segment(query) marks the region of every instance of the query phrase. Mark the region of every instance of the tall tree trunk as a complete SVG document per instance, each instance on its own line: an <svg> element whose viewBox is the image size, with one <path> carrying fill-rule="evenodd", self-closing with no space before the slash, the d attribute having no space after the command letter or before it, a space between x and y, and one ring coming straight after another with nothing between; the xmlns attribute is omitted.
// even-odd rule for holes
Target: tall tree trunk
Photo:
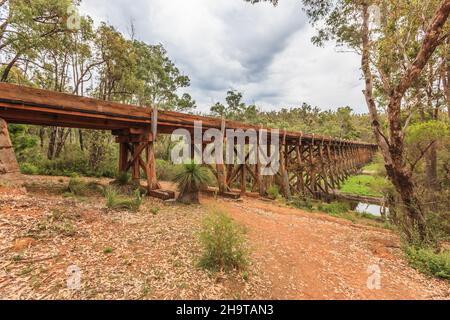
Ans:
<svg viewBox="0 0 450 320"><path fill-rule="evenodd" d="M45 129L42 125L39 129L40 146L42 149L44 146L45 130Z"/></svg>
<svg viewBox="0 0 450 320"><path fill-rule="evenodd" d="M404 140L403 127L401 119L401 102L406 92L417 79L436 48L439 44L439 39L441 35L443 26L447 20L450 12L450 0L444 0L431 22L429 27L426 32L421 48L414 61L405 73L396 87L386 92L389 96L389 103L387 109L389 128L389 139L383 134L379 123L379 119L373 95L373 78L370 65L369 11L367 2L362 5L363 20L362 35L362 44L363 48L362 61L362 67L366 82L366 88L364 92L368 106L372 122L373 129L385 161L385 165L388 176L401 198L403 208L407 216L409 224L417 226L423 240L425 236L426 228L426 224L419 200L415 194L411 170L407 166L404 157Z"/></svg>
<svg viewBox="0 0 450 320"><path fill-rule="evenodd" d="M52 160L54 157L56 144L56 140L58 131L58 127L53 127L52 126L50 135L48 148L47 155L48 160Z"/></svg>
<svg viewBox="0 0 450 320"><path fill-rule="evenodd" d="M59 158L66 141L71 131L71 129L60 129L59 135L59 139L58 143L56 147L55 156L55 158Z"/></svg>
<svg viewBox="0 0 450 320"><path fill-rule="evenodd" d="M84 151L84 140L83 133L82 129L79 129L79 142L81 151Z"/></svg>

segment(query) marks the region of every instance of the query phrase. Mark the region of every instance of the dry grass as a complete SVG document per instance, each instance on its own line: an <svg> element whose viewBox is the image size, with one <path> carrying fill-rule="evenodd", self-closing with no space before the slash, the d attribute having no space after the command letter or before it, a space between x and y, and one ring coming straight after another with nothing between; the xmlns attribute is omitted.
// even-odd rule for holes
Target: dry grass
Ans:
<svg viewBox="0 0 450 320"><path fill-rule="evenodd" d="M215 299L260 298L267 290L259 276L258 266L253 265L244 273L211 273L196 266L201 250L196 236L206 211L200 206L185 206L165 203L155 199L144 199L140 212L122 211L109 211L104 208L104 200L94 196L82 201L57 195L48 195L41 191L38 195L34 193L22 194L0 193L0 297L6 299L192 299ZM67 289L67 268L73 264L82 270L81 290ZM155 215L155 208L159 209Z"/></svg>

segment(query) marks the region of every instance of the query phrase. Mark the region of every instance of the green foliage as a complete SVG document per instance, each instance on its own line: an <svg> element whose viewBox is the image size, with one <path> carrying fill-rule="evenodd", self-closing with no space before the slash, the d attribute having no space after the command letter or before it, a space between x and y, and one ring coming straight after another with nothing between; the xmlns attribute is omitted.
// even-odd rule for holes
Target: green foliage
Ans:
<svg viewBox="0 0 450 320"><path fill-rule="evenodd" d="M103 253L108 254L109 254L113 253L114 249L110 247L105 248L103 249Z"/></svg>
<svg viewBox="0 0 450 320"><path fill-rule="evenodd" d="M304 199L300 197L294 197L296 196L290 198L289 204L299 209L305 210L308 211L312 211L314 207L313 202L312 200L307 198L305 199Z"/></svg>
<svg viewBox="0 0 450 320"><path fill-rule="evenodd" d="M346 213L350 210L350 207L348 203L340 202L333 202L331 203L323 203L319 204L318 209L319 210L328 213L332 215L338 215Z"/></svg>
<svg viewBox="0 0 450 320"><path fill-rule="evenodd" d="M251 105L247 106L243 101L243 94L237 91L233 90L228 90L226 98L227 106L225 106L219 102L218 102L210 108L210 111L213 116L223 116L228 119L242 121L250 123L256 123L259 111L256 105Z"/></svg>
<svg viewBox="0 0 450 320"><path fill-rule="evenodd" d="M131 175L127 172L120 172L116 177L116 181L118 185L123 186L128 185L131 179Z"/></svg>
<svg viewBox="0 0 450 320"><path fill-rule="evenodd" d="M341 187L341 192L346 193L359 195L364 196L368 196L379 197L383 196L383 191L390 187L390 183L384 178L376 176L368 175L358 175L349 177Z"/></svg>
<svg viewBox="0 0 450 320"><path fill-rule="evenodd" d="M278 186L274 185L270 185L267 191L268 194L271 199L276 199L280 197L280 192Z"/></svg>
<svg viewBox="0 0 450 320"><path fill-rule="evenodd" d="M177 166L174 165L168 161L163 160L161 159L157 159L156 162L156 169L157 179L161 181L172 181L174 180L177 173Z"/></svg>
<svg viewBox="0 0 450 320"><path fill-rule="evenodd" d="M381 154L376 154L374 158L371 163L363 167L363 171L380 177L386 177L386 171L384 163L384 159L382 158Z"/></svg>
<svg viewBox="0 0 450 320"><path fill-rule="evenodd" d="M157 215L159 213L160 209L156 207L154 207L150 209L150 211L153 215Z"/></svg>
<svg viewBox="0 0 450 320"><path fill-rule="evenodd" d="M117 210L126 209L131 210L135 212L138 212L142 203L142 197L140 191L136 190L134 193L134 198L132 199L123 196L119 194L117 190L113 187L110 186L105 189L106 207L113 210Z"/></svg>
<svg viewBox="0 0 450 320"><path fill-rule="evenodd" d="M23 156L18 159L21 169L24 174L33 174L57 176L71 176L75 174L86 176L104 177L113 178L117 177L117 147L113 145L109 146L104 158L99 163L97 168L92 167L89 158L90 156L87 151L81 151L77 145L67 144L64 151L59 158L48 160L44 154L42 149L38 147L27 149L22 152Z"/></svg>
<svg viewBox="0 0 450 320"><path fill-rule="evenodd" d="M214 211L204 219L202 230L199 235L200 242L203 249L203 253L198 264L202 267L214 271L229 271L233 269L240 269L244 267L248 264L248 251L246 247L246 242L243 230L230 218L225 214L218 211Z"/></svg>
<svg viewBox="0 0 450 320"><path fill-rule="evenodd" d="M11 141L13 145L16 156L19 160L23 158L23 154L25 150L33 148L37 146L38 142L38 137L31 135L28 131L28 126L24 125L14 124L8 124L8 130L10 135Z"/></svg>
<svg viewBox="0 0 450 320"><path fill-rule="evenodd" d="M433 120L429 121L421 122L410 125L407 130L405 142L409 145L420 150L424 150L428 145L434 141L442 141L447 140L450 134L448 125L445 122Z"/></svg>
<svg viewBox="0 0 450 320"><path fill-rule="evenodd" d="M434 250L426 248L418 248L407 244L404 248L405 253L411 265L418 270L422 272L436 277L445 279L450 281L450 252L449 250L436 253Z"/></svg>
<svg viewBox="0 0 450 320"><path fill-rule="evenodd" d="M290 108L281 108L277 111L261 112L257 106L253 105L246 105L243 101L242 93L235 91L229 91L226 98L227 105L218 102L209 109L213 116L223 116L228 119L254 124L262 124L268 127L283 128L294 131L300 131L355 140L360 139L366 141L373 141L373 135L369 126L367 124L371 121L367 115L356 115L350 107L343 107L339 108L335 111L323 111L318 107L314 107L305 103L298 107Z"/></svg>
<svg viewBox="0 0 450 320"><path fill-rule="evenodd" d="M70 178L67 189L67 191L76 196L89 196L89 195L101 193L103 190L103 186L95 182L86 182L84 181L79 177L75 174Z"/></svg>
<svg viewBox="0 0 450 320"><path fill-rule="evenodd" d="M21 163L20 165L20 169L22 174L31 175L35 175L39 174L39 167L38 169L35 165L27 163Z"/></svg>
<svg viewBox="0 0 450 320"><path fill-rule="evenodd" d="M135 40L133 44L134 49L137 60L136 71L136 77L141 83L141 90L139 93L139 104L151 106L157 104L165 109L183 111L187 111L195 108L195 102L189 94L185 93L179 96L177 91L181 88L188 87L190 83L189 78L181 73L180 71L168 57L165 49L161 44L155 45L151 45Z"/></svg>
<svg viewBox="0 0 450 320"><path fill-rule="evenodd" d="M209 181L209 176L206 168L192 162L191 163L183 164L175 176L174 181L178 183L178 188L181 193L190 192L197 192L201 190L201 188L207 185Z"/></svg>

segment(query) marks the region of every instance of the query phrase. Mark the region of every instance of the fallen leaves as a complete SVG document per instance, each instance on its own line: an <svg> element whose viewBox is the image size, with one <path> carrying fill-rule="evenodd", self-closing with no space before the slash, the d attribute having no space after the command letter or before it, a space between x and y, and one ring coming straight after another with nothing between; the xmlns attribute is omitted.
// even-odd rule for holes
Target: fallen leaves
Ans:
<svg viewBox="0 0 450 320"><path fill-rule="evenodd" d="M208 299L261 298L267 290L259 279L257 266L251 266L245 281L240 273L214 274L197 268L197 260L200 253L197 237L197 232L206 209L200 206L185 206L148 198L144 199L140 212L112 211L104 209L104 199L100 197L89 197L80 201L50 192L45 192L42 188L51 184L47 179L39 190L39 181L35 182L35 189L40 191L27 194L0 193L0 297L4 299ZM67 289L67 271L69 266L77 266L82 272L80 290Z"/></svg>

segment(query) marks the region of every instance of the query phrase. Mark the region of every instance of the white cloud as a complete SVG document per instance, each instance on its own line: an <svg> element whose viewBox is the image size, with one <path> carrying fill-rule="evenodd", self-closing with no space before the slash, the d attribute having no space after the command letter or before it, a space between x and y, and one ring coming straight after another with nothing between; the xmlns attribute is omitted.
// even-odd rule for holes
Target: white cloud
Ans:
<svg viewBox="0 0 450 320"><path fill-rule="evenodd" d="M283 0L276 9L266 3L253 6L241 0L136 0L132 2L125 0L84 0L81 7L82 13L91 15L96 21L106 21L125 33L129 32L130 20L136 25L136 38L151 43L162 43L168 51L169 55L179 68L191 78L191 86L188 90L197 102L201 111L207 111L214 102L224 99L227 90L235 89L243 92L248 103L255 102L264 109L273 109L298 105L303 101L327 109L334 109L341 106L349 105L359 112L366 112L360 79L359 62L360 58L354 54L336 52L331 44L325 48L314 47L310 41L313 31L302 11L298 0Z"/></svg>

